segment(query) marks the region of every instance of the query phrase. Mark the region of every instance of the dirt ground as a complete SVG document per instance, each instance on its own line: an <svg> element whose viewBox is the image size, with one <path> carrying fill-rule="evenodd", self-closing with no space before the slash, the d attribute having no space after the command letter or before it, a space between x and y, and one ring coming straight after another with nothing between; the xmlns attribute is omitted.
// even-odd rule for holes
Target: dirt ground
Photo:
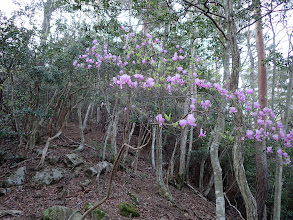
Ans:
<svg viewBox="0 0 293 220"><path fill-rule="evenodd" d="M59 205L77 209L84 212L83 206L89 202L95 204L105 196L107 190L110 173L101 174L99 185L94 179L90 179L85 173L85 169L91 165L97 164L100 160L100 151L86 147L82 152L78 153L84 161L84 164L80 170L74 170L67 168L63 162L64 156L77 147L76 143L69 140L69 138L77 142L79 141L79 130L76 123L69 123L61 137L54 141L49 149L47 157L59 155L60 158L57 164L52 166L46 161L43 169L60 167L66 170L65 177L55 184L47 186L39 186L34 184L31 180L36 171L35 168L39 162L40 157L35 150L27 153L25 160L20 162L12 160L8 161L0 167L0 182L14 170L22 166L26 166L27 172L26 181L24 185L11 187L11 191L0 198L0 209L15 210L22 210L25 215L16 217L12 216L3 217L0 219L16 219L33 220L40 219L44 209L55 205ZM150 160L145 159L150 156L145 150L140 155L136 176L133 174L131 166L134 156L129 154L123 167L118 170L113 181L113 185L110 198L100 207L109 214L110 218L114 220L127 219L119 214L118 206L122 202L132 202L128 192L130 192L137 198L139 205L137 205L140 215L137 219L173 220L178 219L182 220L186 219L215 219L215 203L204 199L195 194L186 186L181 191L171 186L169 186L175 201L172 203L164 199L157 194L157 189L155 176L152 170ZM103 129L94 123L90 123L86 132L86 143L99 149L103 145L104 137ZM240 219L236 211L232 207L227 207L226 211L227 215L227 219L235 220ZM1 146L1 150L15 152L15 146L7 144L6 146ZM37 149L43 150L44 144L40 144ZM14 165L13 169L10 166Z"/></svg>

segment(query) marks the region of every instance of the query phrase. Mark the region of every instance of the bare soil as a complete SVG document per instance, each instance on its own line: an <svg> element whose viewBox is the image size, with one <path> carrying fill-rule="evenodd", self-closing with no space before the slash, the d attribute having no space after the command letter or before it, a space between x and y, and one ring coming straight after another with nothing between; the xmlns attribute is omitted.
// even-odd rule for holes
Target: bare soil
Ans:
<svg viewBox="0 0 293 220"><path fill-rule="evenodd" d="M66 170L65 177L55 184L47 186L39 186L34 184L31 180L36 171L35 168L39 162L40 157L35 150L28 152L24 161L20 162L13 160L8 161L0 167L0 180L5 179L14 170L25 165L27 169L26 181L24 185L11 187L11 192L0 197L0 209L11 210L21 210L25 214L22 216L7 216L0 219L17 219L32 220L41 219L42 212L47 208L56 205L66 206L84 212L84 205L89 202L95 204L105 196L107 190L110 173L101 174L99 186L94 179L90 179L85 173L86 168L98 163L100 160L100 151L86 147L82 152L78 153L84 161L84 165L77 169L72 170L66 167L63 161L65 155L72 152L77 146L76 144L64 137L65 136L77 142L79 141L79 131L77 123L69 123L64 132L61 138L54 141L49 149L47 158L53 155L60 157L58 164L51 166L46 159L43 169L60 167ZM140 155L137 172L135 176L130 165L135 157L129 154L122 168L118 169L114 179L110 198L100 207L109 214L110 218L114 220L127 219L119 214L118 206L122 202L133 202L127 192L131 192L137 199L139 203L137 207L140 213L140 217L134 219L152 219L156 220L161 219L179 220L190 219L194 220L199 219L215 219L215 203L204 199L193 193L189 188L184 187L181 191L170 185L170 190L174 198L173 204L157 194L156 180L150 163L148 150L144 150ZM86 143L99 149L103 146L104 138L104 134L103 129L91 121L86 132ZM235 220L240 219L236 211L229 207L226 208L227 219ZM12 145L1 146L1 150L8 151L16 153L15 147ZM36 147L42 151L44 143ZM24 154L22 148L16 151ZM13 169L10 167L14 165Z"/></svg>

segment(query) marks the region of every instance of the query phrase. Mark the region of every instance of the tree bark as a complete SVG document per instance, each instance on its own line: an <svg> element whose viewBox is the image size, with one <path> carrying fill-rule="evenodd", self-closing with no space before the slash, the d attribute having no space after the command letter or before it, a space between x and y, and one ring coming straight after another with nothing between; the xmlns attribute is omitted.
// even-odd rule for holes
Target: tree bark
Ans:
<svg viewBox="0 0 293 220"><path fill-rule="evenodd" d="M282 177L283 167L283 162L282 155L280 155L276 152L277 162L276 166L275 183L274 203L273 214L273 220L280 220L281 210L281 205L282 189L283 181ZM289 81L286 100L285 112L283 124L284 124L284 132L286 133L288 125L289 113L289 109L292 98L293 77L293 65L292 63L289 67L290 76ZM282 149L279 146L278 149Z"/></svg>
<svg viewBox="0 0 293 220"><path fill-rule="evenodd" d="M256 153L255 158L256 162L256 198L258 215L258 219L261 220L263 219L265 208L265 203L267 198L268 186L268 173L266 151L266 146L265 139L260 143L256 144ZM267 75L266 66L264 62L265 60L265 49L263 37L261 18L256 21L255 30L256 43L258 62L258 99L261 109L267 107ZM256 7L254 12L258 19L261 15L260 6L260 1L258 0Z"/></svg>
<svg viewBox="0 0 293 220"><path fill-rule="evenodd" d="M159 194L166 199L170 201L173 201L173 198L171 193L168 187L164 182L163 177L163 168L162 163L163 165L162 150L162 128L158 128L157 130L156 147L156 175L157 183L159 190Z"/></svg>
<svg viewBox="0 0 293 220"><path fill-rule="evenodd" d="M234 121L237 130L233 147L233 161L235 176L242 196L244 201L246 210L247 220L253 220L257 219L257 211L256 202L249 188L243 164L242 144L241 138L243 134L240 131L243 125L242 110L238 106L237 102L233 98L231 104L237 108L237 112L234 115ZM238 88L240 67L240 54L239 49L236 38L236 27L234 19L233 6L233 0L224 0L225 12L228 32L227 37L228 42L232 53L232 70L230 84L230 91L234 92Z"/></svg>

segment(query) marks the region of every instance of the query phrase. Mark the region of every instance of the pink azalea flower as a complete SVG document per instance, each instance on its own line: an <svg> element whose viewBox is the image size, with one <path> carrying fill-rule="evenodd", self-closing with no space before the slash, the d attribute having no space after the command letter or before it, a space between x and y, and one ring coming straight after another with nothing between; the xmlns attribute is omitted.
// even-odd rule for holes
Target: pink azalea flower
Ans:
<svg viewBox="0 0 293 220"><path fill-rule="evenodd" d="M193 114L188 114L187 118L186 119L187 124L192 126L196 126L195 122L195 118L194 118Z"/></svg>
<svg viewBox="0 0 293 220"><path fill-rule="evenodd" d="M149 77L146 82L147 86L149 87L153 87L154 85L154 79L150 77Z"/></svg>
<svg viewBox="0 0 293 220"><path fill-rule="evenodd" d="M205 137L206 136L206 132L203 132L203 129L201 127L199 137Z"/></svg>
<svg viewBox="0 0 293 220"><path fill-rule="evenodd" d="M140 74L136 74L135 73L134 78L141 80L145 79L144 78L144 76Z"/></svg>
<svg viewBox="0 0 293 220"><path fill-rule="evenodd" d="M267 147L267 151L268 153L272 153L272 147Z"/></svg>
<svg viewBox="0 0 293 220"><path fill-rule="evenodd" d="M283 128L284 126L281 122L277 122L277 128Z"/></svg>
<svg viewBox="0 0 293 220"><path fill-rule="evenodd" d="M190 107L192 110L193 111L195 109L195 105L193 104L191 104Z"/></svg>
<svg viewBox="0 0 293 220"><path fill-rule="evenodd" d="M234 107L230 107L229 113L233 113L237 112L236 108Z"/></svg>
<svg viewBox="0 0 293 220"><path fill-rule="evenodd" d="M181 47L178 45L176 45L176 48L179 49Z"/></svg>
<svg viewBox="0 0 293 220"><path fill-rule="evenodd" d="M170 95L171 93L171 85L167 85L167 89L169 93Z"/></svg>
<svg viewBox="0 0 293 220"><path fill-rule="evenodd" d="M277 153L280 155L284 154L283 153L281 149L280 149L276 151L278 152Z"/></svg>
<svg viewBox="0 0 293 220"><path fill-rule="evenodd" d="M76 59L73 63L73 66L76 66L78 61Z"/></svg>
<svg viewBox="0 0 293 220"><path fill-rule="evenodd" d="M182 72L183 75L186 75L187 73L186 69L185 71L184 69Z"/></svg>
<svg viewBox="0 0 293 220"><path fill-rule="evenodd" d="M264 124L264 120L258 119L257 122L257 124L262 125Z"/></svg>
<svg viewBox="0 0 293 220"><path fill-rule="evenodd" d="M246 88L246 94L253 94L254 92L252 88L248 88L247 90Z"/></svg>
<svg viewBox="0 0 293 220"><path fill-rule="evenodd" d="M253 134L255 133L251 130L246 130L246 136L250 139L254 139Z"/></svg>
<svg viewBox="0 0 293 220"><path fill-rule="evenodd" d="M187 124L187 121L184 119L180 120L179 119L179 124L182 128L183 127Z"/></svg>
<svg viewBox="0 0 293 220"><path fill-rule="evenodd" d="M177 67L177 71L182 71L184 69L181 67Z"/></svg>
<svg viewBox="0 0 293 220"><path fill-rule="evenodd" d="M159 125L159 127L161 127L165 120L162 116L162 114L160 114L156 116L156 120L158 121Z"/></svg>
<svg viewBox="0 0 293 220"><path fill-rule="evenodd" d="M173 61L177 61L178 57L177 52L175 52L173 58L172 59Z"/></svg>
<svg viewBox="0 0 293 220"><path fill-rule="evenodd" d="M152 38L152 36L151 35L147 33L146 36L148 38Z"/></svg>
<svg viewBox="0 0 293 220"><path fill-rule="evenodd" d="M258 102L254 102L254 108L260 109L260 104Z"/></svg>
<svg viewBox="0 0 293 220"><path fill-rule="evenodd" d="M279 137L278 134L276 134L272 135L272 136L274 140L278 141Z"/></svg>
<svg viewBox="0 0 293 220"><path fill-rule="evenodd" d="M288 158L288 153L287 152L283 152L283 157Z"/></svg>
<svg viewBox="0 0 293 220"><path fill-rule="evenodd" d="M192 98L191 97L191 102L194 104L196 104L196 99Z"/></svg>

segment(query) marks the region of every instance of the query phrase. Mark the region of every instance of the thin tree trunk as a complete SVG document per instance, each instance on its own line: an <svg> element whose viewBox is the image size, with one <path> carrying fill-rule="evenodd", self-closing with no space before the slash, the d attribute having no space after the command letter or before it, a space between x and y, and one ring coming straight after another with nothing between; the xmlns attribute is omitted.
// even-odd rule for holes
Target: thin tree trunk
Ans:
<svg viewBox="0 0 293 220"><path fill-rule="evenodd" d="M276 152L277 162L276 166L275 183L274 206L273 211L273 220L280 220L281 210L281 205L282 189L283 181L282 177L283 167L283 162L282 155L277 154ZM292 100L292 96L293 78L293 65L292 63L289 67L289 69L290 75L288 88L287 93L285 111L284 120L283 125L284 123L284 131L286 134L287 130L289 117L289 112L290 104ZM281 149L280 147L277 149Z"/></svg>
<svg viewBox="0 0 293 220"><path fill-rule="evenodd" d="M175 144L172 155L170 159L170 160L167 173L168 177L167 175L167 182L170 182L174 184L175 183L174 176L174 172L175 160L175 156L177 149L178 143L178 139L176 138Z"/></svg>
<svg viewBox="0 0 293 220"><path fill-rule="evenodd" d="M162 128L158 128L160 129L157 129L156 148L156 177L159 190L159 194L166 199L170 201L173 201L173 198L171 193L168 187L164 182L163 175L163 168L162 163L163 165L162 150Z"/></svg>
<svg viewBox="0 0 293 220"><path fill-rule="evenodd" d="M241 138L243 134L237 129L236 134L234 141L233 150L233 161L235 176L242 196L244 201L247 216L247 220L253 220L257 219L257 211L256 202L249 188L243 164L242 146L242 142ZM238 87L240 67L240 54L239 49L236 38L236 27L234 19L233 6L233 0L224 0L225 9L225 13L228 31L227 39L232 53L232 70L230 84L230 89L233 93ZM236 127L242 127L243 125L242 112L239 108L237 104L236 100L232 100L231 104L236 107L237 107L237 111L234 115L234 122L236 125Z"/></svg>
<svg viewBox="0 0 293 220"><path fill-rule="evenodd" d="M184 180L185 180L186 170L186 145L187 141L188 129L186 125L181 132L180 151L180 155L179 172L177 177L177 181L178 187L180 190L183 186ZM184 105L183 115L186 115L188 112L188 105L190 101L189 97L188 96L185 98Z"/></svg>
<svg viewBox="0 0 293 220"><path fill-rule="evenodd" d="M84 118L84 120L82 120L82 105L81 102L78 106L78 111L77 109L78 114L79 126L81 138L81 141L79 147L74 151L82 151L84 149L85 141L84 130L86 129L87 123L89 116L90 111L92 106L92 103L89 104L87 109L86 114Z"/></svg>
<svg viewBox="0 0 293 220"><path fill-rule="evenodd" d="M267 198L268 186L268 173L266 153L265 151L266 149L265 139L260 143L256 145L256 153L255 157L256 169L256 197L258 216L258 220L262 220L264 215L266 198ZM258 98L261 109L267 107L267 77L266 66L264 62L265 58L265 48L263 38L262 26L261 19L256 21L255 29L256 43L258 62ZM258 0L255 10L255 14L258 18L261 16L260 1Z"/></svg>
<svg viewBox="0 0 293 220"><path fill-rule="evenodd" d="M152 139L151 150L151 154L152 166L154 172L156 170L155 157L155 149L156 133L156 126L152 126Z"/></svg>

